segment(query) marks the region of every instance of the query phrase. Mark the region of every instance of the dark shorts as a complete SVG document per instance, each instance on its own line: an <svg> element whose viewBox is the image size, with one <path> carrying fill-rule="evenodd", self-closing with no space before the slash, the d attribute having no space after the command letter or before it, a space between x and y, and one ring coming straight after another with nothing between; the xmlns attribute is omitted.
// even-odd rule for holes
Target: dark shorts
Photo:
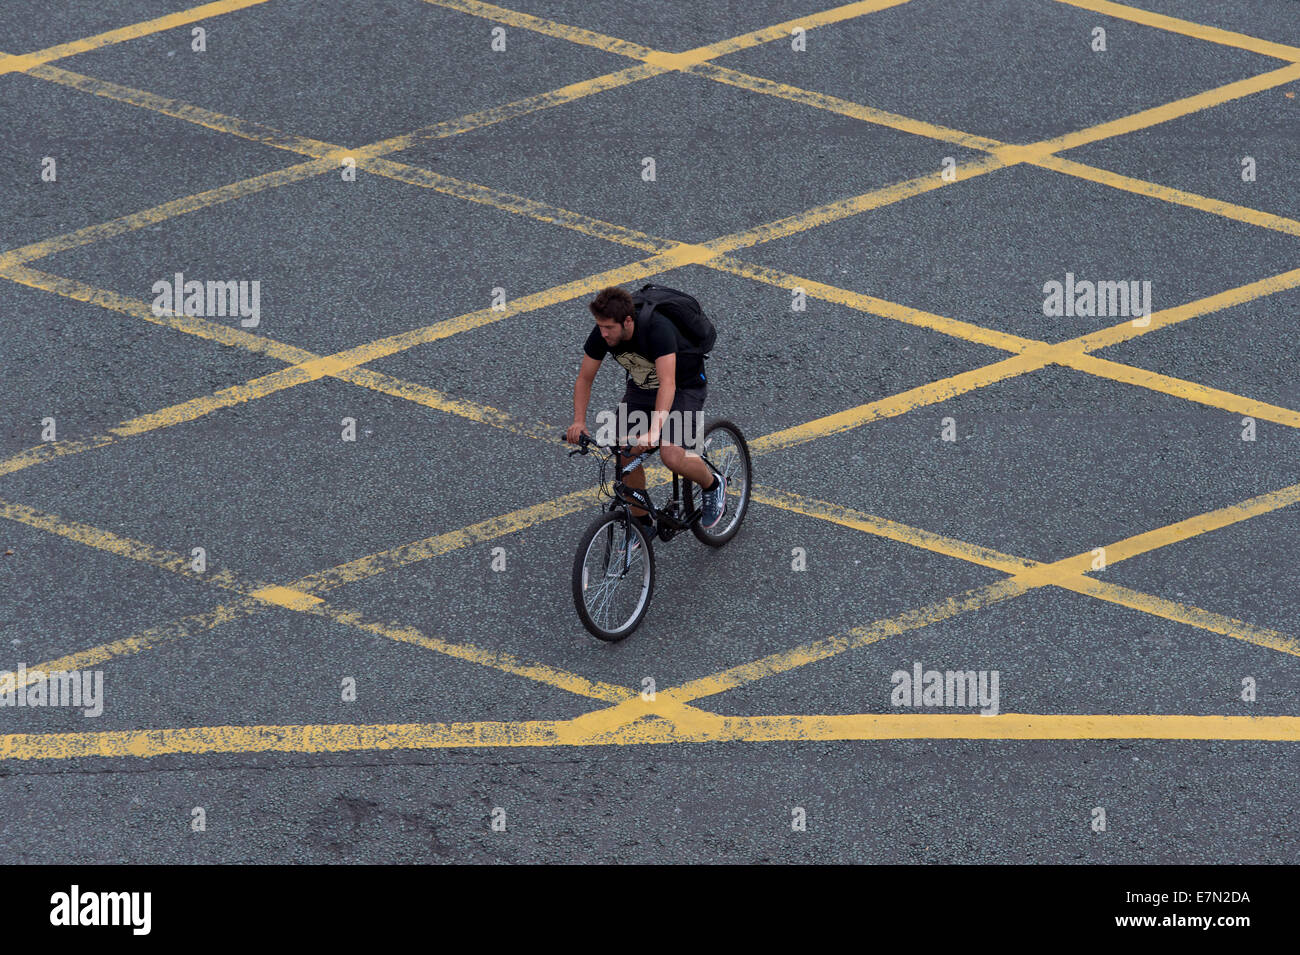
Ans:
<svg viewBox="0 0 1300 955"><path fill-rule="evenodd" d="M669 416L662 429L661 438L663 442L698 451L698 445L703 441L703 416L702 412L707 395L707 385L697 388L677 387ZM627 416L630 433L636 434L640 429L633 413L642 411L647 430L655 407L658 392L644 391L628 384L618 410L620 417Z"/></svg>

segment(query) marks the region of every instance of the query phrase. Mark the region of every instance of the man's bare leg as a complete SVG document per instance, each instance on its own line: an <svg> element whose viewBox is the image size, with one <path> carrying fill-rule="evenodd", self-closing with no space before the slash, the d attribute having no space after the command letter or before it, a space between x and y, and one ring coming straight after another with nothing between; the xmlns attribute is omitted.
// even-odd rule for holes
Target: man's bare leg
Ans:
<svg viewBox="0 0 1300 955"><path fill-rule="evenodd" d="M673 472L693 482L702 489L713 484L713 473L699 455L687 451L679 445L665 443L661 445L660 455L665 465Z"/></svg>
<svg viewBox="0 0 1300 955"><path fill-rule="evenodd" d="M621 479L631 488L639 489L644 491L646 484L644 465L641 465ZM617 458L619 468L625 467L634 457L619 454ZM642 517L648 513L644 508L629 506L630 513L636 517Z"/></svg>

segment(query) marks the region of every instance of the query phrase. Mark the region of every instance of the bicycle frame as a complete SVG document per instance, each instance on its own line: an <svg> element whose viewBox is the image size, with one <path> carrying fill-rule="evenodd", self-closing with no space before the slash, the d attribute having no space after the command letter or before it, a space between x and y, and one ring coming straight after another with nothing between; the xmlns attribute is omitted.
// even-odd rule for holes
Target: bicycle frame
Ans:
<svg viewBox="0 0 1300 955"><path fill-rule="evenodd" d="M677 518L675 505L682 504L681 476L673 472L672 496L668 505L674 509L672 513L664 509L656 508L648 491L630 487L619 479L637 469L659 449L655 448L639 455L626 465L617 469L618 478L613 483L614 501L626 509L632 505L647 510L658 527L658 536L666 542L679 531L687 530L702 512L702 507L697 507L683 519Z"/></svg>
<svg viewBox="0 0 1300 955"><path fill-rule="evenodd" d="M622 507L630 521L630 506L645 509L655 522L658 530L656 536L665 541L670 540L678 531L688 530L702 513L702 506L696 507L691 513L679 518L676 513L682 501L681 476L673 472L673 492L667 509L656 507L648 492L629 486L621 479L641 466L658 451L657 447L641 453L624 465L617 465L617 457L629 453L627 448L611 445L603 445L583 434L580 441L580 449L569 454L587 454L592 447L609 453L609 461L615 461L615 476L611 489L612 501L611 508ZM702 453L700 457L712 466Z"/></svg>

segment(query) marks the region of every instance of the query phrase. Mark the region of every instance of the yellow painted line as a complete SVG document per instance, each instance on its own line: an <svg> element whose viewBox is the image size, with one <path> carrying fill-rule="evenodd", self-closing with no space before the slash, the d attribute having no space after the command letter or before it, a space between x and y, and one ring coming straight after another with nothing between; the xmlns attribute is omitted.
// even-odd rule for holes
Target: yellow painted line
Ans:
<svg viewBox="0 0 1300 955"><path fill-rule="evenodd" d="M413 627L369 620L359 613L321 602L320 610L314 612L340 624L362 630L393 641L411 644L459 660L487 667L588 698L616 704L637 696L631 689L587 678L549 665L526 662L509 653L486 649L465 643L455 643L425 634Z"/></svg>
<svg viewBox="0 0 1300 955"><path fill-rule="evenodd" d="M703 247L718 254L769 242L847 218L1004 168L1008 164L996 157L987 157L957 164L952 182L944 181L940 170L858 195L828 203L793 215L702 243Z"/></svg>
<svg viewBox="0 0 1300 955"><path fill-rule="evenodd" d="M293 584L296 589L320 593L470 545L480 543L593 507L597 502L595 488L585 488L554 499L494 517L486 521L370 555L307 577ZM751 455L758 456L858 426L868 421L903 413L911 408L938 401L1043 365L1051 346L1042 345L1039 350L1010 358L998 363L938 381L852 409L759 437L750 442ZM662 467L647 469L647 487L656 487L671 480Z"/></svg>
<svg viewBox="0 0 1300 955"><path fill-rule="evenodd" d="M1056 137L1026 147L1026 158L1045 158L1048 154L1060 152L1162 123L1214 106L1300 79L1300 62L1242 80L1081 130Z"/></svg>
<svg viewBox="0 0 1300 955"><path fill-rule="evenodd" d="M937 332L967 341L1019 354L1035 348L1042 348L1046 343L936 314L823 283L787 272L728 256L719 256L708 263L709 267L786 289L803 288L807 295L825 301Z"/></svg>
<svg viewBox="0 0 1300 955"><path fill-rule="evenodd" d="M582 28L534 16L476 0L425 0L434 5L507 24L645 62L667 70L684 70L705 61L777 40L790 38L792 28L801 27L807 30L856 18L905 3L910 0L861 0L779 23L720 41L681 52L666 52Z"/></svg>
<svg viewBox="0 0 1300 955"><path fill-rule="evenodd" d="M212 395L199 397L132 419L110 429L110 434L117 438L125 438L191 421L215 411L247 402L317 378L306 372L302 366L296 366L262 376L244 384L223 389Z"/></svg>
<svg viewBox="0 0 1300 955"><path fill-rule="evenodd" d="M1242 222L1255 226L1300 237L1300 221L1130 177L1055 156L1034 161L1034 165L1089 181Z"/></svg>
<svg viewBox="0 0 1300 955"><path fill-rule="evenodd" d="M1078 355L1064 359L1059 363L1093 375L1159 392L1237 414L1245 415L1295 428L1300 428L1300 412L1247 398L1228 392L1208 387L1195 382L1168 376L1089 355Z"/></svg>
<svg viewBox="0 0 1300 955"><path fill-rule="evenodd" d="M995 382L1015 377L1040 368L1049 362L1047 349L1031 351L985 366L955 375L766 435L751 442L751 453L767 453L853 429L875 420L900 415L917 408L937 403Z"/></svg>
<svg viewBox="0 0 1300 955"><path fill-rule="evenodd" d="M710 64L704 64L691 70L695 74L735 87L788 100L907 133L990 153L1005 166L1026 163L1114 188L1180 205L1291 235L1300 235L1300 221L1145 181L1056 156L1053 149L1068 148L1057 145L1059 139L1024 145L1015 145L876 109L824 93L812 91ZM1243 81L1205 94L1207 106L1255 91L1260 84ZM1150 125L1153 118L1160 123L1184 114L1187 102L1163 118L1149 110L1137 115L1135 122L1142 126ZM1069 135L1089 139L1098 128L1117 129L1118 120ZM1274 77L1264 82L1265 89L1277 84ZM1117 135L1130 129L1107 133Z"/></svg>
<svg viewBox="0 0 1300 955"><path fill-rule="evenodd" d="M205 396L200 396L126 421L109 429L109 433L75 440L42 444L0 460L0 477L60 457L108 446L125 438L191 421L208 414L329 376L520 435L550 440L560 431L541 422L521 422L500 409L449 396L431 388L356 366L380 356L383 346L366 345L326 357L218 322L187 316L154 316L149 303L19 265L0 271L1 276L29 286L96 305L232 347L237 347L288 362L291 366ZM510 315L564 301L551 293L514 301ZM590 288L573 282L574 296L598 289L607 281L608 272L589 280ZM399 342L419 342L421 331L395 336ZM495 320L502 316L488 309L488 317ZM482 319L486 310L470 313Z"/></svg>
<svg viewBox="0 0 1300 955"><path fill-rule="evenodd" d="M1097 578L1082 575L1074 578L1064 578L1055 582L1057 586L1135 610L1254 644L1275 651L1300 657L1300 640L1279 631L1132 589Z"/></svg>
<svg viewBox="0 0 1300 955"><path fill-rule="evenodd" d="M216 587L246 594L266 585L223 568L211 568L201 574L191 569L191 558L183 554L169 551L80 522L48 513L14 502L0 500L0 517L70 540L82 545L142 563Z"/></svg>
<svg viewBox="0 0 1300 955"><path fill-rule="evenodd" d="M290 585L296 589L312 593L321 593L419 561L517 532L557 518L589 509L594 511L597 501L596 488L588 487L551 500L503 514L472 525L362 557L307 576Z"/></svg>
<svg viewBox="0 0 1300 955"><path fill-rule="evenodd" d="M924 546L964 559L1013 568L1030 563L1030 569L1007 579L837 636L783 652L665 692L652 710L657 715L667 714L674 720L673 733L708 725L713 716L690 708L673 710L682 703L787 670L1024 593L1031 588L1053 583L1071 585L1089 552L1051 564L1037 564L844 509L762 489L762 501ZM399 561L429 557L433 548L407 548L404 554L375 555L334 569L343 573L331 580L316 574L289 588L264 587L252 597L296 610L319 613L338 621L502 669L568 689L611 700L631 698L626 689L597 683L551 668L520 664L502 655L427 638L412 629L365 623L357 614L332 608L304 591L323 589L389 569ZM1300 500L1300 484L1112 545L1111 562ZM1242 627L1252 630L1245 638L1274 649L1295 644L1283 635L1191 608L1126 589L1079 580L1072 588L1143 610L1154 607L1159 614L1240 637ZM48 529L139 560L157 557L147 546L65 523ZM641 719L624 711L598 711L576 721L584 732L612 742L639 728L621 729L627 719ZM30 510L11 505L4 515L41 527L49 521L33 519ZM87 652L115 655L115 645ZM656 474L648 484L662 483L664 476ZM1116 599L1116 591L1126 591L1125 598ZM387 567L376 558L388 556Z"/></svg>
<svg viewBox="0 0 1300 955"><path fill-rule="evenodd" d="M652 48L579 27L565 24L476 0L425 0L432 5L490 20L608 52L644 61L650 61L658 52Z"/></svg>
<svg viewBox="0 0 1300 955"><path fill-rule="evenodd" d="M513 299L501 311L488 307L370 342L339 353L334 357L350 365L361 365L424 344L488 325L519 314L566 302L597 291L602 287L641 280L713 254L698 247L681 244L666 252Z"/></svg>
<svg viewBox="0 0 1300 955"><path fill-rule="evenodd" d="M1064 361L1066 350L1081 353L1096 351L1187 320L1248 302L1300 286L1300 268L1270 276L1181 305L1153 312L1146 326L1135 325L1132 319L1121 322L1113 326L1060 343L1057 347L1056 361Z"/></svg>
<svg viewBox="0 0 1300 955"><path fill-rule="evenodd" d="M1097 740L1120 739L1300 741L1300 717L1278 716L1267 717L1122 714L1000 714L992 717L975 714L892 714L738 717L727 717L713 741L885 740L908 739L978 739Z"/></svg>
<svg viewBox="0 0 1300 955"><path fill-rule="evenodd" d="M65 441L47 442L16 453L0 461L0 476L23 470L64 455L75 454L105 446L114 442L113 437L101 435L88 438Z"/></svg>
<svg viewBox="0 0 1300 955"><path fill-rule="evenodd" d="M236 347L255 354L263 354L289 364L298 364L320 358L312 352L243 330L230 324L192 316L163 315L155 316L149 303L113 291L95 287L75 279L58 276L24 266L11 266L0 270L0 276L26 286L97 306L227 346Z"/></svg>
<svg viewBox="0 0 1300 955"><path fill-rule="evenodd" d="M424 385L403 380L366 368L355 368L338 374L338 378L364 388L392 396L528 438L562 444L560 436L563 429L554 424L541 421L528 422L520 420L500 409L455 397Z"/></svg>
<svg viewBox="0 0 1300 955"><path fill-rule="evenodd" d="M321 158L260 175L221 187L171 201L112 220L14 249L0 255L0 270L7 273L13 266L107 239L162 222L171 218L249 196L264 190L303 180L337 168L339 164L335 158Z"/></svg>
<svg viewBox="0 0 1300 955"><path fill-rule="evenodd" d="M98 34L90 37L57 45L24 55L9 57L8 61L0 64L0 74L26 71L46 63L161 32L208 18L258 5L267 0L217 0L181 11Z"/></svg>
<svg viewBox="0 0 1300 955"><path fill-rule="evenodd" d="M221 605L203 613L190 615L150 628L128 637L76 652L53 660L27 667L27 684L37 680L36 673L83 670L118 658L135 654L209 630L228 622L256 614L263 605L257 600L246 598L235 602ZM0 692L8 692L13 688L16 678L12 675L0 678Z"/></svg>
<svg viewBox="0 0 1300 955"><path fill-rule="evenodd" d="M860 0L787 20L776 24L690 50L681 55L685 63L692 65L724 56L770 42L790 39L792 31L796 26L808 30L843 22L905 4L910 0Z"/></svg>
<svg viewBox="0 0 1300 955"><path fill-rule="evenodd" d="M343 147L286 132L260 123L223 114L181 101L52 66L43 66L28 71L30 76L103 98L152 111L193 124L272 147L316 158L337 154Z"/></svg>
<svg viewBox="0 0 1300 955"><path fill-rule="evenodd" d="M838 634L774 653L760 659L735 666L714 674L689 681L679 686L658 692L657 696L684 703L725 692L746 684L830 658L846 651L871 644L902 633L923 628L973 610L981 609L1021 595L1033 587L1019 576L1005 579L946 598Z"/></svg>
<svg viewBox="0 0 1300 955"><path fill-rule="evenodd" d="M1036 566L1037 562L999 552L993 549L942 535L856 510L845 506L808 497L765 485L754 485L751 489L751 500L833 523L965 561L1013 575Z"/></svg>
<svg viewBox="0 0 1300 955"><path fill-rule="evenodd" d="M0 736L0 760L33 760L108 757L152 758L163 755L230 753L326 753L454 748L497 748L738 742L931 739L1014 740L1131 740L1300 741L1300 717L1113 714L901 714L874 714L705 718L685 729L670 721L639 722L614 733L573 728L572 722L548 721L355 725L339 724L226 726L54 734L11 734Z"/></svg>
<svg viewBox="0 0 1300 955"><path fill-rule="evenodd" d="M550 92L475 114L472 119L439 124L376 143L359 151L362 156L368 158L406 149L420 141L454 135L520 115L624 86L674 70L689 70L713 58L788 37L795 25L809 29L850 19L905 3L910 0L861 0L730 38L680 53L660 51L579 28L571 27L488 4L452 2L438 4L486 18L517 25L641 60L638 66L575 83Z"/></svg>
<svg viewBox="0 0 1300 955"><path fill-rule="evenodd" d="M730 86L783 99L899 131L976 150L992 152L1008 146L1003 142L871 107L825 93L809 90L764 77L757 76L711 63L704 63L690 68L689 73Z"/></svg>
<svg viewBox="0 0 1300 955"><path fill-rule="evenodd" d="M250 614L249 605L258 603L316 615L398 641L412 643L466 661L484 665L583 695L617 703L630 696L630 689L595 682L560 669L538 664L526 664L511 655L428 637L413 629L372 622L355 612L331 606L301 585L270 585L219 567L200 573L192 571L188 557L73 520L35 510L27 506L0 500L0 516L99 550L139 562L216 587L244 594L248 600L217 608L206 614L188 617L42 665L45 673L71 660L82 666L134 653ZM354 561L340 569L346 574L360 563Z"/></svg>
<svg viewBox="0 0 1300 955"><path fill-rule="evenodd" d="M354 149L323 143L150 94L65 71L43 73L40 78L166 114L182 120L307 155L316 155L328 147L329 151L312 160L179 199L112 220L0 253L0 273L12 266L113 237L187 213L337 170L345 156L360 162L404 149L421 141L452 136L644 79L662 71L650 66L635 67L442 122L420 130Z"/></svg>
<svg viewBox="0 0 1300 955"><path fill-rule="evenodd" d="M261 601L287 609L298 611L306 610L323 603L322 599L291 588L280 586L268 586L252 592L251 596Z"/></svg>
<svg viewBox="0 0 1300 955"><path fill-rule="evenodd" d="M736 71L709 62L691 68L690 72L727 85L788 100L907 133L990 153L1003 167L1028 163L1100 184L1178 204L1288 234L1300 235L1299 221L1129 177L1056 156L1054 152L1139 129L1287 82L1300 76L1292 67L1233 83L1179 101L1053 139L1025 145L1014 145L877 109L827 94ZM966 166L955 182L993 170Z"/></svg>
<svg viewBox="0 0 1300 955"><path fill-rule="evenodd" d="M1118 541L1106 546L1106 559L1109 564L1177 543L1300 502L1300 484L1295 484L1243 501L1204 513Z"/></svg>
<svg viewBox="0 0 1300 955"><path fill-rule="evenodd" d="M1058 0L1058 2L1167 31L1284 60L1300 61L1300 48L1165 15L1106 0Z"/></svg>
<svg viewBox="0 0 1300 955"><path fill-rule="evenodd" d="M527 114L571 102L595 94L616 89L663 73L663 69L643 64L575 83L557 89L479 111L460 118L449 120L383 140L354 151L350 154L359 158L372 158L406 149L420 142L454 136Z"/></svg>
<svg viewBox="0 0 1300 955"><path fill-rule="evenodd" d="M642 232L542 202L451 177L422 168L382 159L367 159L358 164L365 170L404 183L432 189L446 195L528 217L540 222L561 227L607 241L654 253L667 252L681 244L671 240L652 236Z"/></svg>
<svg viewBox="0 0 1300 955"><path fill-rule="evenodd" d="M1084 576L1093 561L1092 549L1051 563L1032 561L834 505L770 488L755 489L754 499L767 504L1014 574L1006 579L835 635L811 642L662 691L659 695L684 703L808 665L880 640L1009 599L1045 586L1059 586L1138 610L1288 653L1296 653L1300 643L1279 632ZM1105 545L1107 566L1300 501L1300 488L1298 484Z"/></svg>

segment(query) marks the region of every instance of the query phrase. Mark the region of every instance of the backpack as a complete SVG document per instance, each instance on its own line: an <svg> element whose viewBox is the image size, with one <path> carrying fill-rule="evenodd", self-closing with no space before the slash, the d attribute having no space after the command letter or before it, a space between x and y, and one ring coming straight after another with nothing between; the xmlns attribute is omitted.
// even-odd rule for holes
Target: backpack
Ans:
<svg viewBox="0 0 1300 955"><path fill-rule="evenodd" d="M703 358L713 349L716 338L716 328L693 296L677 290L659 285L647 284L632 295L637 321L648 320L651 313L656 310L668 317L687 344L685 351L700 354Z"/></svg>

